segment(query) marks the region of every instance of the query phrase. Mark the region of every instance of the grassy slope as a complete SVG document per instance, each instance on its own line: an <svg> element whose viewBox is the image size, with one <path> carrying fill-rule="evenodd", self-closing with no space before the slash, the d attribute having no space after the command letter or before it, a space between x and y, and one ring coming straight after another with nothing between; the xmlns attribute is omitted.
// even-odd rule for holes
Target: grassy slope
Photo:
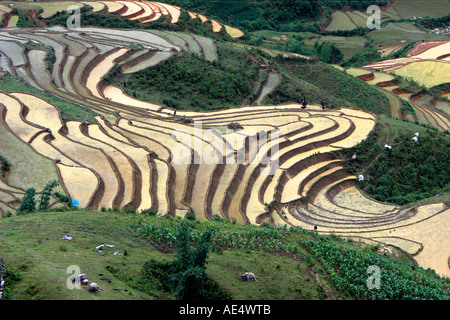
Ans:
<svg viewBox="0 0 450 320"><path fill-rule="evenodd" d="M12 299L155 299L159 293L155 290L150 294L145 294L116 279L105 267L109 265L120 269L125 273L137 276L145 262L151 259L172 261L174 257L172 252L164 254L151 247L144 239L133 236L133 226L135 222L132 216L118 213L99 213L79 211L60 213L40 213L3 219L0 225L0 257L5 265L9 265L22 274L22 280L12 288ZM274 254L239 250L232 250L210 254L207 273L222 286L231 291L235 299L316 299L320 297L315 276L311 273L303 262ZM95 295L90 294L85 290L66 290L66 279L71 275L65 272L70 265L78 265L82 273L86 273L91 282L97 282L105 291ZM252 269L258 276L258 283L244 283L239 280L239 273ZM103 257L94 248L103 243L114 244L116 249L105 248ZM146 217L145 222L157 224L159 218ZM75 237L72 241L60 239L65 233ZM114 249L121 253L128 252L126 256L113 256ZM323 273L322 269L314 262L314 269ZM111 279L111 283L100 279Z"/></svg>
<svg viewBox="0 0 450 320"><path fill-rule="evenodd" d="M419 200L423 202L444 202L449 200L448 178L441 178L447 176L444 168L448 167L449 158L445 156L445 149L450 140L450 135L439 132L435 129L430 129L421 125L383 116L379 117L375 135L370 136L375 138L374 145L368 144L363 144L343 151L348 160L354 153L358 153L358 159L355 163L347 162L347 168L357 174L364 172L365 178L364 183L360 183L359 187L378 200L403 205L407 202ZM407 140L411 139L417 131L419 135L419 141L417 146L413 145L412 151L408 149L410 141L403 141L405 134ZM378 180L388 171L391 172L390 183L380 185ZM377 188L388 185L390 193L378 199L381 195ZM394 148L392 157L388 156L384 147L386 143ZM409 151L399 155L394 152L400 148ZM430 166L434 158L439 159L437 163ZM447 181L447 186L442 187L439 183ZM413 152L417 159L412 159L409 153ZM436 180L429 177L430 170L434 170L432 175ZM379 155L378 161L373 160ZM442 192L441 196L435 195ZM389 170L395 170L394 174ZM422 147L425 142L426 146ZM403 191L407 189L411 191Z"/></svg>
<svg viewBox="0 0 450 320"><path fill-rule="evenodd" d="M0 225L0 257L9 271L21 276L21 280L11 286L9 299L47 299L120 300L173 299L173 295L152 284L146 286L145 281L140 283L146 292L129 285L143 279L143 265L151 259L161 262L174 261L175 246L172 237L182 218L164 218L146 215L137 217L132 213L111 212L67 211L30 214L3 219ZM422 282L434 283L441 289L449 280L440 279L431 271L415 267L406 255L396 251L393 257L396 261L375 253L378 248L361 244L334 236L321 236L299 229L287 229L234 224L222 221L197 221L191 222L195 235L210 227L216 228L216 234L220 234L225 241L220 246L221 250L208 254L207 274L222 288L231 293L233 299L253 300L280 299L286 300L353 299L351 283L357 285L359 290L371 294L365 285L366 265L359 266L352 272L361 273L362 282L343 274L344 283L331 281L340 270L329 272L330 265L324 265L319 256L322 249L312 252L310 247L327 245L348 252L356 250L361 257L359 264L367 259L378 259L386 268L386 280L394 273L397 281L403 277ZM85 286L80 290L68 290L65 282L72 273L67 273L67 268L74 265L80 267L81 272L87 274L89 281L97 283L105 290L95 295L86 291ZM242 282L239 276L244 270L256 273L257 282ZM148 234L152 242L147 241L143 235L136 235L135 231L142 232L146 226L153 226L156 231ZM262 250L242 246L242 239L252 240L263 246ZM104 243L115 245L115 249L105 248L103 256L96 252L95 247ZM283 250L279 244L272 249L274 242L289 247L296 245L296 250ZM75 238L70 241L60 239L65 234L70 234ZM113 255L114 250L127 255ZM337 283L345 285L337 290ZM236 244L240 234L241 245ZM414 284L408 284L408 288L415 288ZM116 275L110 273L115 268Z"/></svg>
<svg viewBox="0 0 450 320"><path fill-rule="evenodd" d="M127 85L125 90L129 96L134 92L139 99L159 104L166 102L174 103L178 109L217 109L233 106L240 106L251 101L254 94L254 88L259 88L260 83L257 70L259 66L256 61L263 61L267 59L256 52L247 52L240 48L217 42L219 65L212 64L199 58L200 70L208 70L208 76L201 81L214 80L217 88L223 92L231 92L230 99L228 95L217 98L209 96L208 92L194 89L199 85L198 81L190 81L198 76L199 71L193 68L190 55L186 53L173 57L160 65L126 77ZM309 102L319 104L322 100L330 107L339 107L343 106L359 108L377 113L389 113L389 101L375 89L357 79L323 63L306 64L300 61L275 61L276 70L282 75L282 80L279 86L265 99L265 104L279 104L295 102L299 103L304 96ZM122 88L125 78L113 78L112 83ZM246 70L247 76L243 77L236 77L236 70ZM177 71L182 67L184 72ZM205 90L210 86L202 86ZM359 103L364 100L364 104Z"/></svg>
<svg viewBox="0 0 450 320"><path fill-rule="evenodd" d="M285 76L280 85L267 98L265 103L285 103L294 101L299 102L305 96L308 102L319 104L322 100L330 107L339 107L346 106L374 112L388 114L389 112L389 102L386 97L375 89L355 78L333 67L322 63L312 64L295 64L289 63L279 63L277 66L278 70Z"/></svg>
<svg viewBox="0 0 450 320"><path fill-rule="evenodd" d="M8 183L13 186L24 189L31 188L35 188L37 192L40 192L45 186L49 180L58 180L58 178L55 167L50 159L44 158L34 151L10 132L1 121L0 124L0 154L8 160L11 165L10 172L8 176ZM63 192L62 188L59 187L54 191Z"/></svg>
<svg viewBox="0 0 450 320"><path fill-rule="evenodd" d="M166 253L157 250L148 242L134 233L136 225L162 225L166 228L173 228L180 220L146 216L136 217L131 213L71 211L55 213L39 213L2 219L0 226L0 258L8 269L21 275L22 279L11 287L11 299L102 299L170 299L171 295L162 295L158 289L151 289L144 293L128 285L129 281L120 281L109 272L107 266L120 269L122 273L137 278L141 275L142 267L146 261L153 259L160 261L174 261L173 247L169 247L164 240L158 247ZM285 299L347 299L352 297L341 294L332 284L329 275L308 250L300 246L297 254L281 255L256 250L242 249L223 250L217 253L210 253L207 268L207 274L222 287L230 291L234 299ZM84 287L80 290L69 290L66 286L66 279L73 273L67 273L67 268L73 265L79 266L81 272L87 274L89 281L97 283L105 290L98 294L89 294ZM223 234L257 232L262 227L236 225L226 222L198 222L194 224L199 231L209 226L219 227ZM300 241L315 240L315 236L307 232L290 232L279 230L278 237L288 243L296 243ZM336 237L325 237L330 239L337 245L369 252L373 250L369 247L365 248L355 242L348 242ZM239 273L252 270L257 276L258 282L245 283L239 280ZM116 249L103 248L104 256L96 252L95 247L103 243L114 244ZM65 234L70 234L75 238L70 241L60 239ZM114 250L127 255L113 255ZM401 255L400 259L408 262L407 256Z"/></svg>
<svg viewBox="0 0 450 320"><path fill-rule="evenodd" d="M212 63L204 59L185 52L177 54L156 66L149 68L127 76L123 76L112 79L113 84L122 87L126 80L125 92L131 96L136 91L136 97L142 100L159 104L168 103L179 109L216 109L240 106L245 103L255 86L259 75L259 67L249 53L245 50L217 42L217 49L219 58L218 62Z"/></svg>

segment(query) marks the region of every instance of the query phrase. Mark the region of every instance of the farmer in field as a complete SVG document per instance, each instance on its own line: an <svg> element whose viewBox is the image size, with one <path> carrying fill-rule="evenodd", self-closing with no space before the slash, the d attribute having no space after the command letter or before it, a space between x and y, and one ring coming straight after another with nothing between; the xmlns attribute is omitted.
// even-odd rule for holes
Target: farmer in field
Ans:
<svg viewBox="0 0 450 320"><path fill-rule="evenodd" d="M307 104L306 100L304 97L302 100L302 108L306 108Z"/></svg>

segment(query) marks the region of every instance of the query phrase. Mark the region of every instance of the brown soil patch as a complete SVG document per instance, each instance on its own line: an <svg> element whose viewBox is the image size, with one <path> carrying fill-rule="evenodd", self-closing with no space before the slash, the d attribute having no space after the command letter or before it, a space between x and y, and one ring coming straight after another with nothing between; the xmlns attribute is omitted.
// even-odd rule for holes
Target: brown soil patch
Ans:
<svg viewBox="0 0 450 320"><path fill-rule="evenodd" d="M419 93L410 97L412 98L410 99L415 100L420 99L420 98L424 96L424 95L423 93Z"/></svg>
<svg viewBox="0 0 450 320"><path fill-rule="evenodd" d="M383 81L385 82L380 82L376 84L376 86L381 87L381 88L395 86L396 84L391 81Z"/></svg>
<svg viewBox="0 0 450 320"><path fill-rule="evenodd" d="M3 21L3 23L2 28L6 28L8 25L11 18L13 14L13 11L12 11L8 13L7 13Z"/></svg>
<svg viewBox="0 0 450 320"><path fill-rule="evenodd" d="M373 73L368 73L370 74L366 74L358 76L356 77L364 81L369 81L374 79L375 77Z"/></svg>
<svg viewBox="0 0 450 320"><path fill-rule="evenodd" d="M393 92L398 95L403 94L409 94L412 93L406 90L394 89Z"/></svg>
<svg viewBox="0 0 450 320"><path fill-rule="evenodd" d="M444 58L450 57L450 53L446 54L436 57L438 58L435 59L439 60L446 59Z"/></svg>
<svg viewBox="0 0 450 320"><path fill-rule="evenodd" d="M448 41L449 40L437 40L435 41L426 41L418 43L410 50L406 53L406 56L409 57L413 56L418 55L432 48L440 45Z"/></svg>

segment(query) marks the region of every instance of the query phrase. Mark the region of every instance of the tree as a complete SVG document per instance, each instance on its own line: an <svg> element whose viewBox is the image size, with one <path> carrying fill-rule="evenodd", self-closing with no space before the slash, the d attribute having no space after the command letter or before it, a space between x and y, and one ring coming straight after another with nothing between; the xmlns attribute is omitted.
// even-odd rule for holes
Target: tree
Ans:
<svg viewBox="0 0 450 320"><path fill-rule="evenodd" d="M173 290L178 299L187 300L196 300L204 298L204 285L207 278L205 270L206 270L206 261L211 245L211 239L213 232L212 228L203 232L200 236L196 248L192 250L192 239L190 227L188 221L183 221L177 235L177 244L178 250L176 255L177 259L174 265L174 275L172 279L174 285Z"/></svg>
<svg viewBox="0 0 450 320"><path fill-rule="evenodd" d="M44 188L41 195L40 200L39 206L39 210L44 210L48 208L51 194L54 188L60 184L55 180L52 180L51 182L50 180Z"/></svg>
<svg viewBox="0 0 450 320"><path fill-rule="evenodd" d="M336 44L332 42L324 42L321 44L316 46L317 51L319 56L319 60L326 63L334 64L338 64L342 61L344 57L343 54Z"/></svg>
<svg viewBox="0 0 450 320"><path fill-rule="evenodd" d="M31 188L27 189L23 198L22 197L22 202L20 206L17 210L17 212L34 212L36 209L36 205L35 198L36 192L34 188Z"/></svg>

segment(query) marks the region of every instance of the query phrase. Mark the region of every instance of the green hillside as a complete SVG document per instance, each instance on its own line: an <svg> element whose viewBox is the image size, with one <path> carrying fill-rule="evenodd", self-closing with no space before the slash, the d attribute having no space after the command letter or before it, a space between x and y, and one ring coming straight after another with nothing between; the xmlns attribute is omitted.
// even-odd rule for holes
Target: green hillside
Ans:
<svg viewBox="0 0 450 320"><path fill-rule="evenodd" d="M377 299L449 299L449 280L437 277L434 271L422 269L414 265L408 256L396 250L387 257L380 245L369 246L360 244L356 241L335 236L326 236L298 228L277 228L266 226L237 225L219 218L208 222L178 218L143 215L122 211L94 212L78 211L40 212L3 219L0 225L0 258L4 265L6 286L3 299L61 300L66 299L101 300L134 300L175 299L173 283L170 279L171 266L177 259L177 247L180 228L187 223L194 249L206 230L212 230L211 246L206 260L206 293L203 298L268 300ZM71 290L66 287L66 281L74 271L68 271L68 266L78 266L91 282L95 282L104 290L97 293L89 293L86 287ZM371 265L378 265L381 269L381 290L372 290L367 287L367 268ZM257 282L242 282L239 275L247 270L256 274ZM106 243L116 248L102 248L103 256L96 251L96 247ZM72 240L61 239L65 235L72 235Z"/></svg>
<svg viewBox="0 0 450 320"><path fill-rule="evenodd" d="M112 84L122 87L130 96L134 95L139 99L154 103L163 104L181 110L191 109L196 110L212 110L251 104L261 83L267 76L268 71L260 68L260 64L271 64L276 71L281 74L282 81L265 100L265 104L271 104L300 103L305 96L309 103L319 104L324 101L328 107L334 108L343 106L370 111L379 114L389 114L389 103L386 97L373 87L327 64L315 60L272 58L264 53L254 50L248 51L223 43L217 43L218 57L218 62L209 62L199 57L186 53L179 54L157 66L129 75L125 75L120 72L114 76L108 77Z"/></svg>

